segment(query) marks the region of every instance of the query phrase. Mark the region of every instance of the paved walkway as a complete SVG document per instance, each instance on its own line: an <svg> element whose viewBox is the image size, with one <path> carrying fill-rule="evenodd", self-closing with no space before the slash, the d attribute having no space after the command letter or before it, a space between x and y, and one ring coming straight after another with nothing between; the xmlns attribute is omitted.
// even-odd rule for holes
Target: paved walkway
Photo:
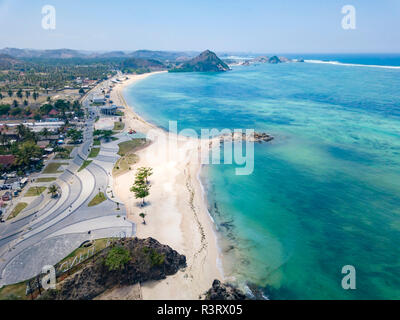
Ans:
<svg viewBox="0 0 400 320"><path fill-rule="evenodd" d="M74 158L69 161L69 165L64 167L64 172L45 176L57 176L55 183L60 187L61 193L60 197L56 199L50 199L45 195L33 200L17 219L13 219L0 226L0 286L26 280L39 273L44 265L54 264L66 256L86 240L115 236L122 233L129 237L135 235L135 225L125 219L126 215L126 210L120 200L115 198L112 188L113 184L111 175L113 167L118 158L118 144L129 139L125 134L117 135L118 140L102 144L100 153L86 169L78 172L83 162L87 159L93 140L93 121L94 117L88 121L90 128L84 132L84 141L82 145L74 149L70 156ZM107 200L94 207L88 207L89 203L100 191L107 195ZM60 160L56 162L66 162Z"/></svg>

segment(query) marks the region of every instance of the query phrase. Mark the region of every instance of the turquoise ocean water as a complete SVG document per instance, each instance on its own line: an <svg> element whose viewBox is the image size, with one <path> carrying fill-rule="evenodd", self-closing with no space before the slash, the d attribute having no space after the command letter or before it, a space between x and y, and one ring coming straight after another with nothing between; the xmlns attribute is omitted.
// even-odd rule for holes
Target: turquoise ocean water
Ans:
<svg viewBox="0 0 400 320"><path fill-rule="evenodd" d="M240 282L258 286L269 299L400 299L400 69L379 68L307 63L273 64L234 67L232 71L218 74L198 73L166 74L154 75L126 89L125 97L144 118L167 129L169 120L178 120L178 129L191 128L252 128L270 133L276 138L272 143L256 145L254 158L255 164L254 174L247 176L236 176L234 165L215 165L204 168L203 175L211 212L222 237L221 247L227 258L227 276L233 276ZM343 290L341 268L346 265L352 265L356 268L357 290ZM385 64L385 57L352 57L329 57L329 60L351 63ZM399 56L387 56L387 65L400 65Z"/></svg>

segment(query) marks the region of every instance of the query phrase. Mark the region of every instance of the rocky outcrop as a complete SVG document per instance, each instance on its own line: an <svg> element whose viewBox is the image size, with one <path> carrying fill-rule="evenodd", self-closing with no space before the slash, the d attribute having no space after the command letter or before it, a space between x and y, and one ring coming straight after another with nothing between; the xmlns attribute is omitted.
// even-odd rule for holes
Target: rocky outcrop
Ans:
<svg viewBox="0 0 400 320"><path fill-rule="evenodd" d="M242 65L247 66L255 64L262 64L267 63L272 64L285 63L294 62L291 59L284 57L273 56L269 58L270 57L264 56L260 56L250 60L248 60L242 63Z"/></svg>
<svg viewBox="0 0 400 320"><path fill-rule="evenodd" d="M158 280L165 279L166 276L175 274L179 269L186 267L186 258L168 246L160 244L159 242L151 238L145 239L132 238L119 241L112 246L105 249L95 256L80 270L67 278L59 284L55 290L48 290L38 299L47 300L89 300L95 298L109 289L120 286L132 285L150 280ZM110 251L117 247L123 248L123 252L129 252L129 261L126 262L119 268L112 270L107 262L109 257Z"/></svg>
<svg viewBox="0 0 400 320"><path fill-rule="evenodd" d="M268 63L273 64L277 64L282 62L280 58L278 56L275 56L271 57L268 61Z"/></svg>
<svg viewBox="0 0 400 320"><path fill-rule="evenodd" d="M205 294L205 300L248 300L248 299L244 293L230 284L224 284L222 283L218 280L214 280L211 289L208 290Z"/></svg>
<svg viewBox="0 0 400 320"><path fill-rule="evenodd" d="M246 135L246 133L242 132L235 132L229 135L225 134L220 136L220 142L222 143L225 141L239 141L260 142L267 142L271 141L275 138L274 137L264 132L253 132L252 134Z"/></svg>
<svg viewBox="0 0 400 320"><path fill-rule="evenodd" d="M229 66L224 62L220 59L218 57L215 53L210 51L211 50L206 50L196 57L170 70L170 72L221 72L230 70Z"/></svg>

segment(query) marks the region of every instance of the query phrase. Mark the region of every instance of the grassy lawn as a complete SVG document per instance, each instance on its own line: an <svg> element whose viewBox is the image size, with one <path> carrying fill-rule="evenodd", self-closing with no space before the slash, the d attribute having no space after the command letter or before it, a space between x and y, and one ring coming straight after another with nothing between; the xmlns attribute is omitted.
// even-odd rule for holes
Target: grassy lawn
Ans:
<svg viewBox="0 0 400 320"><path fill-rule="evenodd" d="M44 183L56 181L58 179L54 177L43 177L45 178L40 178L36 179L36 182L40 183Z"/></svg>
<svg viewBox="0 0 400 320"><path fill-rule="evenodd" d="M128 171L129 171L131 165L135 164L138 160L138 156L132 153L125 156L124 156L118 160L113 169L113 174L116 175L120 175Z"/></svg>
<svg viewBox="0 0 400 320"><path fill-rule="evenodd" d="M114 129L112 130L119 131L120 131L124 129L125 125L123 122L118 122L120 121L114 123Z"/></svg>
<svg viewBox="0 0 400 320"><path fill-rule="evenodd" d="M76 256L77 257L79 258L81 254L86 254L88 250L88 248L83 247L75 250L57 264L61 265L65 262L69 260L73 260ZM93 243L96 249L96 252L100 251L106 248L106 245L108 241L108 238L103 238L105 239L99 239L92 241L95 243Z"/></svg>
<svg viewBox="0 0 400 320"><path fill-rule="evenodd" d="M19 283L11 285L5 286L4 287L0 289L0 300L30 300L30 297L26 296L26 282L24 281Z"/></svg>
<svg viewBox="0 0 400 320"><path fill-rule="evenodd" d="M32 197L41 195L47 188L45 187L31 187L25 194L24 196L27 197Z"/></svg>
<svg viewBox="0 0 400 320"><path fill-rule="evenodd" d="M90 153L88 157L90 158L94 158L97 157L100 151L100 148L92 148Z"/></svg>
<svg viewBox="0 0 400 320"><path fill-rule="evenodd" d="M70 159L70 154L75 147L76 146L65 146L62 148L66 150L62 152L58 152L55 158L56 159Z"/></svg>
<svg viewBox="0 0 400 320"><path fill-rule="evenodd" d="M43 172L45 174L49 174L60 173L64 171L58 171L59 167L63 165L69 165L69 163L51 163L47 165Z"/></svg>
<svg viewBox="0 0 400 320"><path fill-rule="evenodd" d="M78 172L82 171L83 170L91 163L92 163L92 160L85 160L81 167L79 168Z"/></svg>
<svg viewBox="0 0 400 320"><path fill-rule="evenodd" d="M101 141L98 139L94 139L93 145L96 146L100 146L101 145Z"/></svg>
<svg viewBox="0 0 400 320"><path fill-rule="evenodd" d="M8 220L15 218L18 214L28 206L28 204L24 202L21 202L16 205L11 213L7 219Z"/></svg>
<svg viewBox="0 0 400 320"><path fill-rule="evenodd" d="M146 139L134 139L129 141L123 142L118 145L119 147L118 155L123 156L127 155L128 153L132 153L140 147L144 145L146 143Z"/></svg>
<svg viewBox="0 0 400 320"><path fill-rule="evenodd" d="M103 194L105 193L100 192L89 202L88 207L92 207L97 205L101 203L107 199L105 195Z"/></svg>

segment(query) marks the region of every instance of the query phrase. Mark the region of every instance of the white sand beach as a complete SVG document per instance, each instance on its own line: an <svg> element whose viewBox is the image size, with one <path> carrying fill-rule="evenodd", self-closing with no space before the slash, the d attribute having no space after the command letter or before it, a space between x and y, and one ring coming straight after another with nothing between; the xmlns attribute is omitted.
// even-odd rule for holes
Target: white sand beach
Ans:
<svg viewBox="0 0 400 320"><path fill-rule="evenodd" d="M143 75L132 75L122 83L115 86L111 94L111 99L117 104L125 107L124 114L125 130L133 129L144 134L151 134L155 137L150 145L137 153L140 159L128 173L119 176L114 179L114 189L127 208L128 218L137 224L137 237L142 238L152 237L164 244L168 245L187 257L187 268L164 280L143 284L141 293L144 300L172 299L176 300L189 299L199 299L200 295L210 288L214 279L224 280L218 266L219 255L216 236L213 223L207 211L207 205L198 176L201 166L198 155L200 140L180 137L177 145L172 147L177 136L173 134L167 135L165 131L145 121L134 112L134 106L128 106L123 96L123 88L152 74ZM135 199L134 194L129 190L133 183L136 168L144 166L153 168L154 174L150 177L151 186L150 195L146 200L148 205L142 209L139 205L140 201ZM146 225L142 225L142 219L138 216L142 212L146 212ZM168 153L166 147L171 147L172 152Z"/></svg>

